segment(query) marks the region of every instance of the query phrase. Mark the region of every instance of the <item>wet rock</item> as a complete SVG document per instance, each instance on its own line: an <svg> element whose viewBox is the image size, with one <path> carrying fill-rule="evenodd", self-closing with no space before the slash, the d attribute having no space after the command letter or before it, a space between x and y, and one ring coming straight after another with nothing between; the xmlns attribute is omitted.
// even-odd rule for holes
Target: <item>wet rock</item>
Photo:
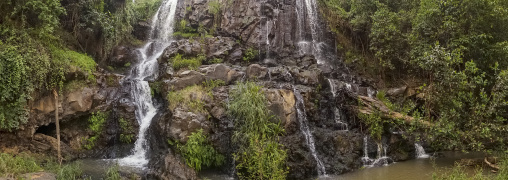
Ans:
<svg viewBox="0 0 508 180"><path fill-rule="evenodd" d="M281 125L285 125L295 121L296 120L295 105L295 100L293 92L289 90L281 89L277 90L273 89L270 89L266 91L266 95L268 100L268 108L280 121Z"/></svg>
<svg viewBox="0 0 508 180"><path fill-rule="evenodd" d="M179 90L183 89L186 87L194 85L200 85L204 80L205 82L205 76L202 74L198 72L194 71L185 71L180 73L179 72L178 77L177 77L169 82L168 87L165 89Z"/></svg>
<svg viewBox="0 0 508 180"><path fill-rule="evenodd" d="M162 161L159 167L156 168L152 173L157 179L168 180L197 180L198 178L196 173L193 169L186 165L183 159L174 155L174 154L170 152L165 155L166 156L161 157Z"/></svg>
<svg viewBox="0 0 508 180"><path fill-rule="evenodd" d="M134 37L142 41L148 40L149 37L148 37L151 27L149 23L145 22L139 22L135 24L134 23L132 34L133 32Z"/></svg>
<svg viewBox="0 0 508 180"><path fill-rule="evenodd" d="M238 72L223 64L215 64L217 65L212 65L201 69L201 73L202 72L206 74L206 80L221 80L225 82L227 84L225 85L230 84L234 81L238 79L240 75L239 74Z"/></svg>
<svg viewBox="0 0 508 180"><path fill-rule="evenodd" d="M133 63L136 61L137 55L134 53L136 52L135 49L129 47L123 46L118 46L113 49L113 52L111 57L109 60L108 64L115 67L123 67L127 64L129 63Z"/></svg>
<svg viewBox="0 0 508 180"><path fill-rule="evenodd" d="M263 67L258 64L252 64L247 67L246 74L249 79L263 79L267 76L268 72L268 69L265 67Z"/></svg>
<svg viewBox="0 0 508 180"><path fill-rule="evenodd" d="M200 113L188 112L181 108L176 108L173 112L172 119L168 131L171 138L180 142L185 143L190 135L200 129L203 129L206 134L209 130L209 120L208 122L206 114Z"/></svg>

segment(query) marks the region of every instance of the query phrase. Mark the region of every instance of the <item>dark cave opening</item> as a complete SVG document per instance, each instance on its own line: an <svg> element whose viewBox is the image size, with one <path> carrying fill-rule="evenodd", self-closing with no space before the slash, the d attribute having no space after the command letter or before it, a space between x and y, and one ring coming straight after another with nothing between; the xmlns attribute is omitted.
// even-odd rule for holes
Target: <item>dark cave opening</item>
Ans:
<svg viewBox="0 0 508 180"><path fill-rule="evenodd" d="M48 125L44 125L39 127L36 131L35 134L39 133L50 136L55 137L56 137L56 127L55 123L49 123Z"/></svg>

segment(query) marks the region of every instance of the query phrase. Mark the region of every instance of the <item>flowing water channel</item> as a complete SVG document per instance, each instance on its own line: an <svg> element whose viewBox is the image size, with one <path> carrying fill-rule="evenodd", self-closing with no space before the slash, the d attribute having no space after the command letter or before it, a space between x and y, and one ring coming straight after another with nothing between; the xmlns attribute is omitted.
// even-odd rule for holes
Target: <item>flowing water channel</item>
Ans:
<svg viewBox="0 0 508 180"><path fill-rule="evenodd" d="M148 128L151 123L153 118L157 113L157 109L152 101L152 98L148 80L156 78L158 66L157 60L171 41L173 30L173 24L178 0L165 0L161 5L152 20L151 28L149 36L150 40L145 46L137 50L139 61L132 70L125 83L124 84L131 87L129 87L132 100L136 106L136 118L140 126L139 131L135 145L130 156L121 159L117 162L122 166L125 166L139 168L145 168L148 163L147 153L148 149L147 141L146 137Z"/></svg>

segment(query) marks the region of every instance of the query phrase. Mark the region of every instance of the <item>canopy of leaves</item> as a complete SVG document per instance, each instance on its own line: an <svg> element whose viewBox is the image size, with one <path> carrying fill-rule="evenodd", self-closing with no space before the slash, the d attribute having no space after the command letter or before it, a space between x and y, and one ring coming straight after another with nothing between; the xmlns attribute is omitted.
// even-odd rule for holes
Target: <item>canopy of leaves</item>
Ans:
<svg viewBox="0 0 508 180"><path fill-rule="evenodd" d="M445 149L500 150L506 145L505 133L507 129L507 104L506 77L508 65L508 2L498 0L411 0L407 1L389 0L319 0L325 16L330 16L327 21L338 34L339 45L352 52L362 52L363 60L375 65L364 67L376 69L373 74L381 74L385 81L395 81L406 78L416 78L422 85L425 103L418 111L430 122L435 124L427 133L436 147Z"/></svg>

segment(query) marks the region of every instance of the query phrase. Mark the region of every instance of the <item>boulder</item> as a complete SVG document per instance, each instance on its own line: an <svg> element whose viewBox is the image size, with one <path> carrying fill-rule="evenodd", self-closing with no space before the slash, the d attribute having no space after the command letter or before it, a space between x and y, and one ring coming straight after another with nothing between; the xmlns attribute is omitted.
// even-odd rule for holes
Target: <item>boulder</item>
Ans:
<svg viewBox="0 0 508 180"><path fill-rule="evenodd" d="M292 91L283 89L271 89L264 91L266 92L266 96L268 100L268 107L273 115L277 117L282 125L286 125L294 121L295 121L296 117L295 110L295 97Z"/></svg>
<svg viewBox="0 0 508 180"><path fill-rule="evenodd" d="M157 178L157 179L168 180L196 180L198 179L197 174L193 169L186 165L183 159L176 156L173 153L169 152L164 156L162 160L158 160L161 161L161 165L152 172Z"/></svg>
<svg viewBox="0 0 508 180"><path fill-rule="evenodd" d="M206 134L209 130L210 123L207 119L206 114L200 113L188 112L182 108L178 107L173 111L172 121L171 119L168 132L171 138L180 142L185 143L190 135L200 129L203 129Z"/></svg>
<svg viewBox="0 0 508 180"><path fill-rule="evenodd" d="M258 64L252 64L248 66L246 70L246 74L249 79L263 79L267 76L268 72L268 69L265 67L263 67Z"/></svg>
<svg viewBox="0 0 508 180"><path fill-rule="evenodd" d="M186 87L194 85L198 85L205 81L205 75L195 71L186 71L182 72L177 75L179 77L176 77L168 83L169 87L168 90L180 90L185 88Z"/></svg>

